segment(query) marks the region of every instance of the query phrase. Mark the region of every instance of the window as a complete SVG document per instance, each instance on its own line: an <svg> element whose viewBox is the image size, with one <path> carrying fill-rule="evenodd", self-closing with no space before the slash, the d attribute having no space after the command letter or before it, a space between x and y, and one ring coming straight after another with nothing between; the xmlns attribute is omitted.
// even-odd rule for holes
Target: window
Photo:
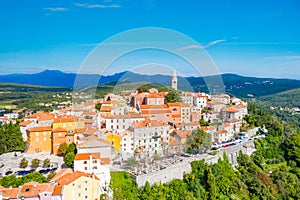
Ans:
<svg viewBox="0 0 300 200"><path fill-rule="evenodd" d="M46 132L43 132L43 135L46 136Z"/></svg>
<svg viewBox="0 0 300 200"><path fill-rule="evenodd" d="M36 137L40 136L39 135L38 131L37 133L36 131Z"/></svg>
<svg viewBox="0 0 300 200"><path fill-rule="evenodd" d="M72 186L75 186L75 183L73 183Z"/></svg>
<svg viewBox="0 0 300 200"><path fill-rule="evenodd" d="M155 147L157 147L157 144L155 144Z"/></svg>
<svg viewBox="0 0 300 200"><path fill-rule="evenodd" d="M87 167L85 167L85 170L87 170Z"/></svg>
<svg viewBox="0 0 300 200"><path fill-rule="evenodd" d="M44 139L45 142L47 140L45 136Z"/></svg>
<svg viewBox="0 0 300 200"><path fill-rule="evenodd" d="M39 138L36 138L36 141L39 141Z"/></svg>
<svg viewBox="0 0 300 200"><path fill-rule="evenodd" d="M85 196L85 199L88 199L88 196Z"/></svg>
<svg viewBox="0 0 300 200"><path fill-rule="evenodd" d="M85 181L85 184L89 183L87 182L89 181Z"/></svg>
<svg viewBox="0 0 300 200"><path fill-rule="evenodd" d="M87 161L84 161L84 164L87 164Z"/></svg>
<svg viewBox="0 0 300 200"><path fill-rule="evenodd" d="M25 192L29 192L30 190L30 188L26 188L25 191Z"/></svg>
<svg viewBox="0 0 300 200"><path fill-rule="evenodd" d="M62 137L62 133L60 131L58 135L60 137Z"/></svg>

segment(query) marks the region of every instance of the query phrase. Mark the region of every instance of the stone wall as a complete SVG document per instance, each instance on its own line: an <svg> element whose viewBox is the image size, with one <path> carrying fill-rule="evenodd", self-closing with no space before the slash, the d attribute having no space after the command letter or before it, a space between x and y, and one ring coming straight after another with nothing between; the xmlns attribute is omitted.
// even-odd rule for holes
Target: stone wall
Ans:
<svg viewBox="0 0 300 200"><path fill-rule="evenodd" d="M183 179L183 175L186 173L190 173L191 171L190 161L185 161L187 162L182 162L174 165L165 169L157 171L151 173L138 176L132 175L132 177L136 182L139 187L145 185L145 184L147 180L150 184L162 182L160 183L166 183L171 181L174 179Z"/></svg>
<svg viewBox="0 0 300 200"><path fill-rule="evenodd" d="M230 147L221 150L217 155L201 154L200 155L183 159L183 161L165 169L138 176L131 174L132 177L136 182L139 187L144 186L147 180L150 184L159 183L166 183L171 181L174 179L183 179L183 174L191 172L191 168L190 164L192 161L204 159L206 163L217 163L218 159L223 158L223 153L225 152L227 156L229 162L233 165L237 165L237 158L240 150L245 154L250 155L256 150L253 141L248 141L248 142L240 144Z"/></svg>

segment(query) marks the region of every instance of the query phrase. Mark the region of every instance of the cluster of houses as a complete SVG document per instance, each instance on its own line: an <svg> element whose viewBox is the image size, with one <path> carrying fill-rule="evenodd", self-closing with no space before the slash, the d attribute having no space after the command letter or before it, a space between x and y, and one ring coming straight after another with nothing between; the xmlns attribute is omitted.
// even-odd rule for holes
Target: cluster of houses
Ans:
<svg viewBox="0 0 300 200"><path fill-rule="evenodd" d="M11 188L13 187L5 188L0 185L0 199L4 199L19 200L23 199L38 200L62 200L85 199L99 199L100 195L104 193L101 189L101 185L100 178L96 175L79 171L74 171L69 168L66 168L57 173L48 183L29 182L17 188Z"/></svg>
<svg viewBox="0 0 300 200"><path fill-rule="evenodd" d="M84 199L96 199L100 194L109 193L110 173L107 165L112 163L112 153L119 153L123 159L134 157L138 159L151 157L157 154L163 156L167 154L179 153L184 150L187 139L195 129L200 128L211 135L211 142L221 143L232 139L240 130L243 118L247 113L247 103L238 98L223 94L212 95L204 93L184 92L180 94L181 102L166 102L167 92L159 92L155 87L146 92L139 92L135 90L122 91L120 95L108 94L97 100L74 105L48 113L42 112L27 114L19 125L23 138L26 143L26 150L28 154L43 152L59 155L59 146L64 143L70 144L75 142L77 149L77 153L75 157L73 170L69 169L62 169L48 184L42 184L31 182L26 184L19 188L0 188L0 197L11 199L23 199L30 195L44 199L65 199L75 199L80 196ZM172 81L172 88L177 90L177 78L175 72ZM100 105L100 110L95 109L96 104ZM201 127L199 120L203 122Z"/></svg>
<svg viewBox="0 0 300 200"><path fill-rule="evenodd" d="M113 94L108 94L100 101L102 105L97 119L100 132L106 135L107 139L112 142L114 151L119 151L128 157L134 157L138 158L145 157L150 157L156 154L164 155L167 153L177 153L183 150L187 139L191 134L194 129L201 128L209 134L211 134L212 142L221 143L232 139L235 134L239 133L243 118L247 113L247 103L235 97L231 97L226 94L211 95L203 93L182 92L181 95L182 102L174 102L170 103L166 102L166 98L167 92L160 92L153 87L149 92L123 91L122 96ZM199 120L206 122L206 126L200 126Z"/></svg>

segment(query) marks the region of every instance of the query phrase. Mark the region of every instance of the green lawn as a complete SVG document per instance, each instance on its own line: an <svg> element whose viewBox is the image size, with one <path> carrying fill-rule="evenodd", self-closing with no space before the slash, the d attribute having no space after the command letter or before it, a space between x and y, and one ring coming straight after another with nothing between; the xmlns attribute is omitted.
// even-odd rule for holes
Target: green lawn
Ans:
<svg viewBox="0 0 300 200"><path fill-rule="evenodd" d="M111 175L111 181L110 186L112 189L114 193L113 196L115 197L112 199L117 200L125 200L125 199L129 200L133 199L131 200L137 199L138 188L134 180L131 178L129 173L127 172L112 172Z"/></svg>

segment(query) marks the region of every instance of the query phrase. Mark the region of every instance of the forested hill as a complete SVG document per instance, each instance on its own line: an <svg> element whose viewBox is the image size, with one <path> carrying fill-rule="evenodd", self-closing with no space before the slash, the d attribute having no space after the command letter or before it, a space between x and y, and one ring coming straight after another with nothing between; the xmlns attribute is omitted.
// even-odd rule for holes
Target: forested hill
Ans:
<svg viewBox="0 0 300 200"><path fill-rule="evenodd" d="M0 83L6 82L22 84L28 84L46 86L73 87L75 81L79 76L80 80L76 86L93 86L106 84L112 82L151 82L166 86L171 86L171 76L159 74L151 75L140 74L129 71L126 71L105 76L101 76L97 74L81 74L77 75L74 73L65 73L58 70L46 70L42 72L34 74L20 74L0 75ZM277 93L293 89L300 88L300 80L286 79L261 78L241 76L234 74L222 74L221 77L223 80L226 92L239 97L244 97L251 96L258 97ZM208 92L206 85L205 80L211 79L213 80L218 76L196 77L186 77L178 76L178 87L180 90L200 92Z"/></svg>
<svg viewBox="0 0 300 200"><path fill-rule="evenodd" d="M286 91L271 95L263 96L259 98L258 99L269 104L273 106L282 107L300 107L300 88L296 89Z"/></svg>

